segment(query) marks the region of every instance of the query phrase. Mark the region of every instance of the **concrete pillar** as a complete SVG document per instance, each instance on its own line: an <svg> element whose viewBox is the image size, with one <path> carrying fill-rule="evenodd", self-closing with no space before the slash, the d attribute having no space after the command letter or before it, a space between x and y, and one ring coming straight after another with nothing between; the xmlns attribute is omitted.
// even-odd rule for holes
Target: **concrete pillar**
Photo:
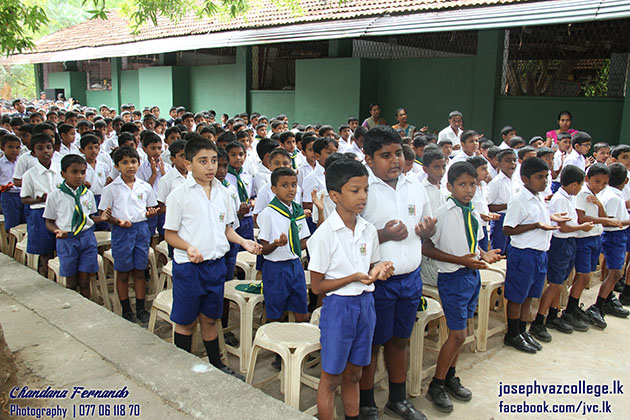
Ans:
<svg viewBox="0 0 630 420"><path fill-rule="evenodd" d="M108 105L118 110L120 109L121 101L121 77L122 65L120 57L113 57L110 62L111 68L111 75L112 97L112 103Z"/></svg>
<svg viewBox="0 0 630 420"><path fill-rule="evenodd" d="M39 63L35 64L34 63L35 83L35 93L34 97L39 98L39 93L45 89L43 70L43 64ZM56 98L47 98L49 99L53 99L54 100Z"/></svg>
<svg viewBox="0 0 630 420"><path fill-rule="evenodd" d="M251 107L251 100L250 93L252 85L252 55L250 46L236 47L236 85L239 92L238 96L244 98L240 105L243 112L247 111L248 113L252 112Z"/></svg>

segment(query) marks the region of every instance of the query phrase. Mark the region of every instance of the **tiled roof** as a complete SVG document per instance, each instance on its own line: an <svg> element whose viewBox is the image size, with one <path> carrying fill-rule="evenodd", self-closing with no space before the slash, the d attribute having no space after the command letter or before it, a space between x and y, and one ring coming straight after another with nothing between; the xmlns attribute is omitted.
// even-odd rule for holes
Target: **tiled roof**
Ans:
<svg viewBox="0 0 630 420"><path fill-rule="evenodd" d="M422 1L406 0L300 0L301 14L287 9L278 9L271 0L260 0L243 16L233 19L219 17L200 19L191 13L176 23L172 23L167 18L159 17L157 27L150 23L145 24L138 35L132 36L127 21L115 11L108 12L108 20L89 20L76 26L65 28L41 38L37 43L37 52L49 52L69 50L84 47L95 47L177 36L194 35L231 30L250 29L327 20L341 20L372 16L379 16L391 14L420 13L447 9L466 8L514 3L524 3L532 0L426 0Z"/></svg>

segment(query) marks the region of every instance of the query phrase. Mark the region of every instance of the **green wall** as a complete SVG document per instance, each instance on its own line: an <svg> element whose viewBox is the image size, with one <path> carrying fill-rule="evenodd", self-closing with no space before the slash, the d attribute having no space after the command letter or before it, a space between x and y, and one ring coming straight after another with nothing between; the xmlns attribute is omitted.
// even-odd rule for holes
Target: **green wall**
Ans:
<svg viewBox="0 0 630 420"><path fill-rule="evenodd" d="M240 81L237 78L237 69L235 64L229 64L227 65L206 66L190 67L189 87L190 95L190 109L194 112L200 111L206 109L212 109L216 111L218 116L224 112L231 116L246 111L246 91L242 89Z"/></svg>
<svg viewBox="0 0 630 420"><path fill-rule="evenodd" d="M335 58L331 59L296 60L295 120L304 124L313 123L330 124L335 127L346 121L348 115L355 114L359 111L360 87L361 60L357 58Z"/></svg>
<svg viewBox="0 0 630 420"><path fill-rule="evenodd" d="M258 112L262 115L272 118L280 114L284 114L288 116L289 121L292 122L295 120L295 91L251 91L250 96L251 112Z"/></svg>
<svg viewBox="0 0 630 420"><path fill-rule="evenodd" d="M189 79L190 81L189 70L191 68L185 67L172 67L172 78L173 82L172 87L173 97L171 105L165 108L161 107L161 109L165 110L167 115L170 106L183 106L189 109L190 99L190 86Z"/></svg>
<svg viewBox="0 0 630 420"><path fill-rule="evenodd" d="M121 72L121 104L132 103L139 106L139 77L138 70L126 70Z"/></svg>
<svg viewBox="0 0 630 420"><path fill-rule="evenodd" d="M162 109L168 110L173 104L173 76L172 67L166 66L161 67L150 67L138 69L139 102L135 103L136 109L148 106L158 105Z"/></svg>
<svg viewBox="0 0 630 420"><path fill-rule="evenodd" d="M558 113L565 110L571 112L573 119L572 128L588 132L593 138L595 142L603 141L613 145L619 143L619 135L624 102L623 98L570 98L548 97L512 97L505 96L496 98L495 106L494 129L492 133L484 133L496 143L500 143L500 129L506 125L511 125L517 129L518 134L527 140L536 135L544 136L547 131L558 128L557 123L557 117Z"/></svg>
<svg viewBox="0 0 630 420"><path fill-rule="evenodd" d="M86 74L82 72L54 72L48 74L48 88L59 88L64 89L66 99L72 97L78 100L82 104L86 104L86 93L87 83Z"/></svg>
<svg viewBox="0 0 630 420"><path fill-rule="evenodd" d="M87 106L93 107L98 109L101 104L105 104L111 107L114 105L114 95L112 91L86 91L87 101Z"/></svg>

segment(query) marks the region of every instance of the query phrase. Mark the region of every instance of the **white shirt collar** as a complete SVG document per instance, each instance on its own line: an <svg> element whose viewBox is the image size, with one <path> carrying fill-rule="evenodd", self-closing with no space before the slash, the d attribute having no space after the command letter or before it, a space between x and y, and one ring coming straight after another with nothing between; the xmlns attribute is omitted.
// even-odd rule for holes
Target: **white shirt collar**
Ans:
<svg viewBox="0 0 630 420"><path fill-rule="evenodd" d="M338 231L345 228L348 229L344 222L341 218L336 209L335 209L329 217L332 230L334 231ZM356 216L355 235L360 235L365 228L365 221L360 217Z"/></svg>
<svg viewBox="0 0 630 420"><path fill-rule="evenodd" d="M38 174L42 174L46 172L47 171L51 171L55 173L57 173L58 172L57 167L53 161L51 159L50 167L48 168L44 167L40 162L37 158L37 160L35 166L37 169Z"/></svg>

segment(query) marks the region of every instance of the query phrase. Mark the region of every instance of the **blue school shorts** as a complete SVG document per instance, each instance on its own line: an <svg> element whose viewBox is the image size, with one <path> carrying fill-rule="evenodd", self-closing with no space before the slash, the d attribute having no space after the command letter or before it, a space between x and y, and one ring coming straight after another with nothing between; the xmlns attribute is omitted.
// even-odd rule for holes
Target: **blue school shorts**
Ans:
<svg viewBox="0 0 630 420"><path fill-rule="evenodd" d="M378 281L374 283L375 287L373 294L376 317L376 325L373 343L377 345L385 344L393 337L406 338L410 337L415 322L419 304L422 294L422 280L419 267L411 273L393 276L385 281Z"/></svg>
<svg viewBox="0 0 630 420"><path fill-rule="evenodd" d="M281 318L285 311L289 311L300 314L306 314L308 311L305 276L304 271L299 259L295 259L277 262L266 260L263 266L262 274L263 284L263 290L267 319L276 320Z"/></svg>
<svg viewBox="0 0 630 420"><path fill-rule="evenodd" d="M368 366L371 360L371 354L376 318L374 306L374 300L371 292L365 292L360 295L352 296L329 295L324 298L321 312L319 328L321 333L320 337L322 370L331 375L341 374L346 368L348 362L358 366Z"/></svg>
<svg viewBox="0 0 630 420"><path fill-rule="evenodd" d="M561 183L556 181L552 181L551 188L552 193L554 193L554 195L561 186Z"/></svg>
<svg viewBox="0 0 630 420"><path fill-rule="evenodd" d="M254 240L253 227L254 226L253 221L253 216L247 216L240 220L240 226L236 229L236 233L245 239ZM245 251L244 247L240 247L238 251Z"/></svg>
<svg viewBox="0 0 630 420"><path fill-rule="evenodd" d="M626 252L630 252L630 229L625 229L625 230L627 234L626 248Z"/></svg>
<svg viewBox="0 0 630 420"><path fill-rule="evenodd" d="M26 220L24 210L24 206L21 201L20 192L7 192L0 193L0 202L5 220L5 229L7 232L13 227L17 226L17 225L26 223Z"/></svg>
<svg viewBox="0 0 630 420"><path fill-rule="evenodd" d="M602 251L606 260L606 264L609 269L615 269L619 270L623 268L625 259L627 236L626 229L622 230L616 231L604 231L602 235Z"/></svg>
<svg viewBox="0 0 630 420"><path fill-rule="evenodd" d="M151 237L156 234L158 222L158 217L157 215L146 219L148 220L146 221L149 231Z"/></svg>
<svg viewBox="0 0 630 420"><path fill-rule="evenodd" d="M440 298L442 302L442 308L446 317L447 325L450 330L465 330L467 327L467 319L473 318L477 305L481 284L479 271L465 267L451 273L438 273L438 279L437 281Z"/></svg>
<svg viewBox="0 0 630 420"><path fill-rule="evenodd" d="M79 272L86 273L98 273L98 258L97 243L94 233L95 229L93 225L90 229L82 231L79 235L75 236L70 233L67 238L56 240L56 249L60 264L60 276L67 277L75 277Z"/></svg>
<svg viewBox="0 0 630 420"><path fill-rule="evenodd" d="M509 238L503 234L503 224L505 216L505 213L500 213L500 220L492 220L490 223L490 241L492 249L501 249L500 255L506 255L507 249L509 242Z"/></svg>
<svg viewBox="0 0 630 420"><path fill-rule="evenodd" d="M114 259L114 271L127 272L134 270L146 270L148 263L149 249L151 236L149 230L147 222L143 222L133 223L131 228L122 228L116 225L112 225L111 240L111 245L112 255Z"/></svg>
<svg viewBox="0 0 630 420"><path fill-rule="evenodd" d="M159 215L153 217L157 220L157 232L159 236L164 237L164 228L163 228L165 220L165 213L161 214L157 214Z"/></svg>
<svg viewBox="0 0 630 420"><path fill-rule="evenodd" d="M200 313L212 319L221 319L223 312L224 288L226 269L224 258L213 260L206 260L197 264L191 262L180 264L173 261L173 304L170 319L178 325L187 325L196 320Z"/></svg>
<svg viewBox="0 0 630 420"><path fill-rule="evenodd" d="M110 224L107 222L101 222L95 224L95 230L98 231L110 231L111 229ZM96 205L97 210L99 206L101 201L101 195L94 195ZM102 211L98 211L98 215L102 215Z"/></svg>
<svg viewBox="0 0 630 420"><path fill-rule="evenodd" d="M29 219L27 223L27 231L28 235L27 242L27 253L31 254L42 255L53 254L55 250L56 240L55 235L46 228L45 223L45 219L43 218L44 208L38 209L31 209L29 213Z"/></svg>
<svg viewBox="0 0 630 420"><path fill-rule="evenodd" d="M599 258L601 253L601 235L593 236L580 238L576 238L576 249L577 247L575 262L576 273L589 274L595 271L599 262Z"/></svg>
<svg viewBox="0 0 630 420"><path fill-rule="evenodd" d="M509 300L516 303L521 304L529 297L534 298L540 298L544 285L547 272L548 260L546 252L528 248L524 249L516 248L509 245L507 255L507 269L505 281L505 297Z"/></svg>
<svg viewBox="0 0 630 420"><path fill-rule="evenodd" d="M478 242L479 247L486 252L488 251L489 240L488 231L486 226L482 226L483 235L485 235Z"/></svg>
<svg viewBox="0 0 630 420"><path fill-rule="evenodd" d="M572 270L575 264L575 262L577 247L575 238L560 238L552 236L550 248L547 254L548 259L547 272L547 279L549 283L556 284L562 284L566 281Z"/></svg>
<svg viewBox="0 0 630 420"><path fill-rule="evenodd" d="M231 281L234 277L234 272L236 264L237 257L240 247L240 245L229 242L230 249L226 255L224 256L226 264L226 281ZM247 273L245 273L245 274L247 278Z"/></svg>

